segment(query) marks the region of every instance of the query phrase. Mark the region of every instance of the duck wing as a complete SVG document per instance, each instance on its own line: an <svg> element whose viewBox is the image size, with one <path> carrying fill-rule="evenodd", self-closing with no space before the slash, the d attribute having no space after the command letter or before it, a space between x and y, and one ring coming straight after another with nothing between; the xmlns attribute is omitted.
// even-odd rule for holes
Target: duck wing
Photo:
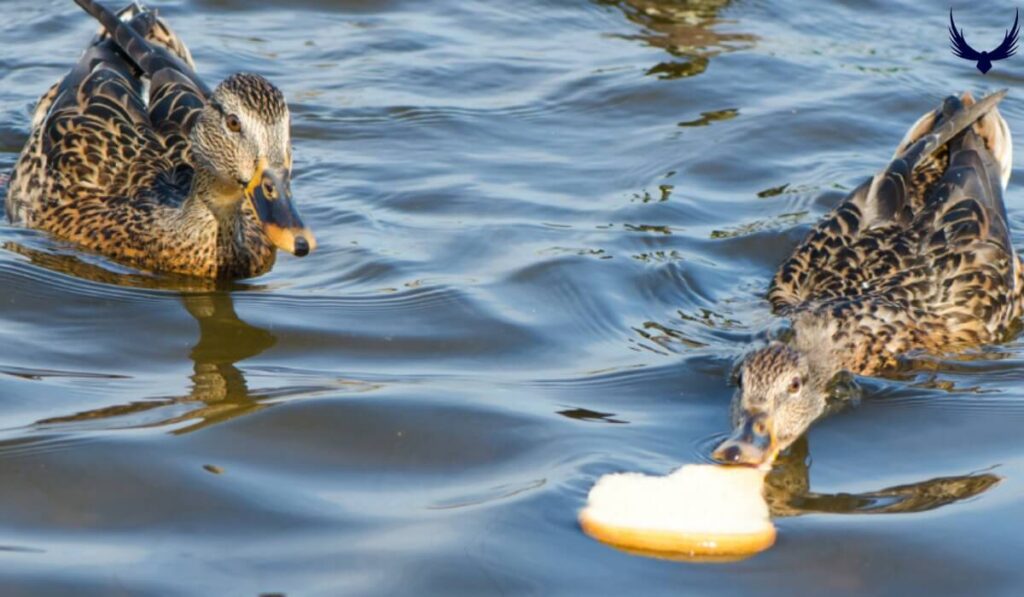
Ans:
<svg viewBox="0 0 1024 597"><path fill-rule="evenodd" d="M929 314L935 325L949 332L951 342L957 344L976 344L995 340L1021 312L1022 275L1020 260L1012 244L999 174L1000 166L981 135L969 129L954 145L948 169L914 223L913 234L919 241L920 261L931 282L931 292L918 297L918 306Z"/></svg>
<svg viewBox="0 0 1024 597"><path fill-rule="evenodd" d="M197 116L206 104L211 92L209 88L197 74L189 50L176 34L154 13L134 3L116 15L94 0L75 0L79 5L99 22L102 28L98 40L112 39L119 51L135 69L136 78L148 83L147 110L152 127L162 137L170 158L180 164L188 160L188 137Z"/></svg>
<svg viewBox="0 0 1024 597"><path fill-rule="evenodd" d="M206 90L191 69L188 50L156 15L133 4L116 15L97 4L80 0L91 14L101 14L108 34L99 34L70 72L41 99L35 112L29 139L13 174L6 210L12 222L41 225L69 239L85 242L81 234L97 234L99 229L88 231L90 218L114 218L118 210L129 220L131 211L158 204L178 204L186 194L192 171L189 163L187 133L197 109L203 105ZM133 42L126 49L119 40Z"/></svg>
<svg viewBox="0 0 1024 597"><path fill-rule="evenodd" d="M797 304L783 303L782 310L793 319L798 334L811 350L833 350L843 368L862 374L874 374L896 366L903 355L916 350L941 354L999 340L1022 313L1024 281L1020 259L1012 245L1002 193L1011 156L1009 130L998 111L990 107L983 116L946 143L945 168L941 177L931 186L924 203L906 225L901 217L879 222L860 234L847 236L840 252L848 251L857 263L843 274L815 272L806 279L832 285L817 287L817 293ZM786 298L784 285L773 286L776 297ZM961 110L970 110L972 101L968 95Z"/></svg>
<svg viewBox="0 0 1024 597"><path fill-rule="evenodd" d="M975 103L967 95L964 102L954 97L948 98L939 109L924 116L910 129L885 170L859 186L817 225L779 268L770 287L768 297L775 311L783 315L837 299L848 299L891 287L890 279L903 279L919 262L920 253L916 234L907 233L915 229L918 215L924 210L929 196L946 173L951 159L950 142L993 110L1006 92L998 92Z"/></svg>

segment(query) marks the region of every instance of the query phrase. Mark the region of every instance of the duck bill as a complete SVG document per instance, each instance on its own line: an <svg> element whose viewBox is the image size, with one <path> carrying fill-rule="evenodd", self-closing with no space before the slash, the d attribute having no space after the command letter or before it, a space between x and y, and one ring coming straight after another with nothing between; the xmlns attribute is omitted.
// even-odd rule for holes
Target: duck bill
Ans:
<svg viewBox="0 0 1024 597"><path fill-rule="evenodd" d="M290 174L284 170L278 171L267 167L265 160L260 160L256 173L245 189L245 195L251 203L270 241L278 248L300 257L307 255L315 249L316 241L312 232L304 225L292 200L290 188Z"/></svg>
<svg viewBox="0 0 1024 597"><path fill-rule="evenodd" d="M762 414L744 415L740 422L731 435L722 442L712 453L712 459L724 464L737 464L765 468L770 468L778 453L777 443L772 432L772 422L769 416Z"/></svg>

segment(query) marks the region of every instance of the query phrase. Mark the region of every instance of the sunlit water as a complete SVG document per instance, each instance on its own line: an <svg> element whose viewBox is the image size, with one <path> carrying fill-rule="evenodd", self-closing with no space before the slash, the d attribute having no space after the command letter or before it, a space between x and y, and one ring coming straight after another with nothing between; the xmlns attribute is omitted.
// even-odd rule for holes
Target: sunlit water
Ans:
<svg viewBox="0 0 1024 597"><path fill-rule="evenodd" d="M158 2L161 12L188 42L208 82L242 69L263 73L284 89L294 112L295 197L322 247L304 260L282 257L272 274L217 291L135 273L33 232L0 226L0 594L9 595L666 594L1017 594L1024 527L1024 351L1019 341L974 353L969 359L922 363L894 380L862 380L862 402L820 423L772 478L780 541L771 551L744 562L724 565L680 564L626 555L583 536L574 517L596 477L618 469L663 473L680 463L702 460L727 427L728 374L735 358L774 324L762 295L773 270L803 233L837 198L883 164L909 124L949 92L1012 89L1002 109L1013 131L1024 134L1023 58L1004 61L985 77L946 51L946 5L911 2L769 2L369 0L191 1ZM14 165L35 99L73 63L96 26L69 0L4 0L0 32L0 171ZM961 25L983 45L996 45L1014 5L1003 1L975 11L963 3ZM1013 181L1006 200L1018 244L1024 247L1024 194Z"/></svg>

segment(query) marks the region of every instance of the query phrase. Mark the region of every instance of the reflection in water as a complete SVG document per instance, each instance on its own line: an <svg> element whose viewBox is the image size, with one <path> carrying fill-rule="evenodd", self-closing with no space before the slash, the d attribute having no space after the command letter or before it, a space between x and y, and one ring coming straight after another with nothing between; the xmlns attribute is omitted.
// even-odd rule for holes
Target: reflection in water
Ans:
<svg viewBox="0 0 1024 597"><path fill-rule="evenodd" d="M654 47L662 48L681 61L662 62L649 69L647 73L665 79L673 79L691 77L703 73L707 68L710 58L726 52L749 48L757 39L755 35L739 33L722 33L714 30L715 25L725 22L716 15L731 0L687 0L681 1L659 0L597 0L602 4L614 5L622 9L629 20L645 28L644 34L627 37L642 40ZM736 115L734 111L725 118Z"/></svg>
<svg viewBox="0 0 1024 597"><path fill-rule="evenodd" d="M615 413L608 413L582 408L573 408L560 411L556 413L565 417L582 421L599 422L603 422L613 424L628 424L626 420L615 418Z"/></svg>
<svg viewBox="0 0 1024 597"><path fill-rule="evenodd" d="M194 364L190 393L186 396L145 400L41 420L38 424L43 425L125 417L133 417L128 425L134 427L162 426L191 421L188 425L176 428L175 433L185 433L260 410L266 406L259 399L269 397L251 393L242 372L235 366L238 362L258 355L275 344L275 337L267 331L244 322L236 314L230 293L217 291L203 294L182 294L182 299L187 310L199 323L199 339L188 354ZM158 417L138 419L139 415L156 409L169 409L160 412Z"/></svg>
<svg viewBox="0 0 1024 597"><path fill-rule="evenodd" d="M377 389L379 384L337 378L315 385L284 386L254 391L249 389L244 373L236 366L239 362L259 355L274 345L277 340L270 332L241 320L235 312L232 291L251 291L262 287L255 285L162 275L158 277L137 273L118 272L84 261L76 255L55 253L33 249L14 243L5 243L3 248L26 257L33 263L49 270L86 280L115 286L175 291L179 295L187 311L198 322L199 338L188 355L193 365L189 395L149 399L45 419L37 425L62 424L121 418L120 427L151 427L175 425L174 434L186 433L261 410L267 406L269 400L324 391L362 392Z"/></svg>
<svg viewBox="0 0 1024 597"><path fill-rule="evenodd" d="M688 127L707 126L714 122L731 120L739 115L739 109L729 108L727 109L704 112L702 112L700 118L688 121L679 122L677 126L684 127Z"/></svg>
<svg viewBox="0 0 1024 597"><path fill-rule="evenodd" d="M194 365L189 394L185 396L150 399L44 419L36 423L40 425L60 424L129 417L122 426L137 427L172 425L188 421L192 423L175 428L175 433L185 433L256 411L267 406L263 400L294 391L309 391L316 388L295 388L255 393L250 391L243 373L236 365L241 361L257 356L275 344L275 337L266 330L250 325L237 316L230 291L257 287L184 277L162 276L158 277L137 273L118 272L87 262L76 256L32 249L16 243L4 243L4 249L27 257L31 262L48 270L94 282L125 287L178 291L187 311L198 323L200 336L188 355Z"/></svg>
<svg viewBox="0 0 1024 597"><path fill-rule="evenodd" d="M851 514L911 513L928 511L982 494L999 483L1002 477L989 473L973 473L959 476L943 477L855 494L845 493L823 494L810 491L809 473L808 442L805 437L793 445L791 449L777 460L766 481L766 497L773 517L797 516L810 513Z"/></svg>

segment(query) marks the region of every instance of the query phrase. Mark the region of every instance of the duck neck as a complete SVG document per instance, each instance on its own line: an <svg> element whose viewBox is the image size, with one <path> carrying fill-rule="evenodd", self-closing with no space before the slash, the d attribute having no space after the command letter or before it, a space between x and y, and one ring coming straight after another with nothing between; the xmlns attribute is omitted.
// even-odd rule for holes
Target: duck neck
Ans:
<svg viewBox="0 0 1024 597"><path fill-rule="evenodd" d="M245 278L265 273L273 265L274 253L254 214L244 199L243 191L235 181L227 182L204 168L196 168L189 195L183 206L181 222L185 230L184 237L192 239L195 247L204 247L200 251L205 262L203 269L207 276L221 278Z"/></svg>
<svg viewBox="0 0 1024 597"><path fill-rule="evenodd" d="M828 380L844 369L842 356L834 344L827 322L806 314L796 318L792 322L792 334L789 344L806 357L813 375L824 380Z"/></svg>

